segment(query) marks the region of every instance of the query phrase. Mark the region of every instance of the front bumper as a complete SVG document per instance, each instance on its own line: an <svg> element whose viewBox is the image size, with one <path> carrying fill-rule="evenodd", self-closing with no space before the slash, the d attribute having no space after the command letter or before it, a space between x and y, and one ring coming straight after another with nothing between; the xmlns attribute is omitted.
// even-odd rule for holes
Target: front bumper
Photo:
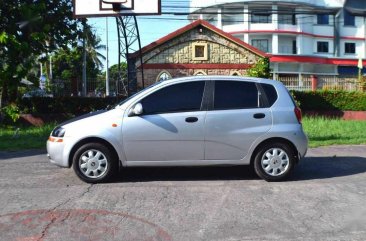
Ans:
<svg viewBox="0 0 366 241"><path fill-rule="evenodd" d="M47 143L47 155L51 163L61 167L69 167L69 164L67 160L65 161L63 157L64 157L64 149L65 145L64 142L60 142L48 140Z"/></svg>

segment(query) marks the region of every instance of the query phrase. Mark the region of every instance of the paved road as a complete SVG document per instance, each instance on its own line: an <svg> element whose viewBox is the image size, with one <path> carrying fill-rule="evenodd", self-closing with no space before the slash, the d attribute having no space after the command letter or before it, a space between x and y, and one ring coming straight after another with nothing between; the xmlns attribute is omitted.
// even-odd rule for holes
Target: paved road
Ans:
<svg viewBox="0 0 366 241"><path fill-rule="evenodd" d="M128 169L121 173L122 177L112 183L107 184L89 185L79 181L70 169L62 169L48 163L46 156L41 152L0 153L0 240L141 240L323 240L366 240L366 146L314 148L310 150L307 158L298 165L290 181L279 183L268 183L259 179L246 167L182 168L160 168Z"/></svg>

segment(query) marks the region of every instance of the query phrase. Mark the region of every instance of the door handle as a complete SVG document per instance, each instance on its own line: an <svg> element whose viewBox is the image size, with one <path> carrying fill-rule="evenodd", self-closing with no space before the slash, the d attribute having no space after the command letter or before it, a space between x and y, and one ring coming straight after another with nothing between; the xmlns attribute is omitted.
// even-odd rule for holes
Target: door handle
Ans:
<svg viewBox="0 0 366 241"><path fill-rule="evenodd" d="M265 115L264 113L257 113L252 116L256 119L262 119L266 116Z"/></svg>
<svg viewBox="0 0 366 241"><path fill-rule="evenodd" d="M193 123L198 121L198 118L196 117L188 117L184 120L189 123Z"/></svg>

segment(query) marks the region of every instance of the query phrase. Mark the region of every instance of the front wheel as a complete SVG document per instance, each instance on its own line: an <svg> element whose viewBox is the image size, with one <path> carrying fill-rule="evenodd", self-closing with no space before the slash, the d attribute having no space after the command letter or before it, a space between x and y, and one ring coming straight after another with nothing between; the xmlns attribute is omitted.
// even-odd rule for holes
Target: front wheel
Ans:
<svg viewBox="0 0 366 241"><path fill-rule="evenodd" d="M294 150L287 144L283 143L270 143L263 146L257 153L254 160L254 169L257 175L263 179L267 181L281 181L285 179L289 176L292 171L295 164L296 159Z"/></svg>
<svg viewBox="0 0 366 241"><path fill-rule="evenodd" d="M99 143L87 143L79 148L75 153L73 157L73 168L78 177L82 180L88 183L95 183L104 182L110 179L115 174L118 169L117 160L115 156L111 150L104 145Z"/></svg>

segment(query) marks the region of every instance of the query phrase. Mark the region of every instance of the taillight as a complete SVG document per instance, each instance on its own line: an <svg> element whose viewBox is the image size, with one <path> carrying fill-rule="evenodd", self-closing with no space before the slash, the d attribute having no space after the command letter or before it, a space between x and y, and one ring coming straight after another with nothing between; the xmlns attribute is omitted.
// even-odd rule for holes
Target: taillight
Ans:
<svg viewBox="0 0 366 241"><path fill-rule="evenodd" d="M297 119L300 124L301 124L302 120L302 113L300 108L299 107L295 107L294 111Z"/></svg>

